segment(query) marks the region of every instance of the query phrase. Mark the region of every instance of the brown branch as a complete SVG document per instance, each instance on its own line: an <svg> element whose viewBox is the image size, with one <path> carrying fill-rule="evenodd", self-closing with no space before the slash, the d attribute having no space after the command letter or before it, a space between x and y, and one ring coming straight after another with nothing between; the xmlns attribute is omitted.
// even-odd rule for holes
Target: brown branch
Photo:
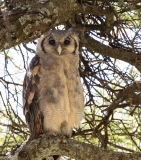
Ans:
<svg viewBox="0 0 141 160"><path fill-rule="evenodd" d="M38 160L49 156L53 154L59 154L64 155L75 158L79 160L85 159L86 160L103 160L103 156L105 160L110 160L114 158L112 157L116 157L116 160L126 159L127 160L141 160L141 155L137 153L135 154L116 152L115 152L108 150L104 150L90 144L88 144L71 139L69 141L66 145L66 143L59 142L61 141L59 139L51 138L47 138L43 137L45 138L39 138L29 142L20 147L21 148L16 151L15 155L11 155L7 156L7 160ZM0 159L3 160L5 159Z"/></svg>
<svg viewBox="0 0 141 160"><path fill-rule="evenodd" d="M141 55L138 55L134 53L129 52L121 48L122 49L117 48L113 48L104 44L102 44L96 40L95 40L87 35L85 37L87 41L87 43L85 43L85 45L90 51L94 51L99 53L105 56L107 56L117 59L124 61L134 66L141 72Z"/></svg>
<svg viewBox="0 0 141 160"><path fill-rule="evenodd" d="M14 8L12 10L8 11L4 11L0 16L0 49L1 51L7 49L11 47L19 44L22 42L28 42L38 37L43 33L51 28L52 28L60 24L64 24L67 21L74 18L75 15L81 13L86 13L84 14L90 13L96 15L106 15L108 16L108 18L111 13L110 11L107 11L99 7L84 6L78 3L77 4L75 0L73 1L68 1L70 0L62 1L53 0L49 1L39 1L36 3L30 5ZM6 24L10 24L10 33L7 33L8 32L6 28ZM11 39L9 44L9 40L7 40L7 34L8 34L8 39ZM108 24L109 20L107 19Z"/></svg>
<svg viewBox="0 0 141 160"><path fill-rule="evenodd" d="M20 86L24 86L23 85L18 83L7 81L2 77L0 77L0 81L1 81L7 84L11 84Z"/></svg>
<svg viewBox="0 0 141 160"><path fill-rule="evenodd" d="M124 150L128 152L134 152L134 150L129 149L122 146L116 145L118 144L113 144L113 143L108 141L108 144L111 146L113 146L119 149Z"/></svg>
<svg viewBox="0 0 141 160"><path fill-rule="evenodd" d="M94 128L93 132L93 136L97 137L99 131L98 131L101 126L106 124L106 126L109 121L109 117L113 115L113 111L117 108L119 107L120 103L124 102L122 101L126 101L128 102L129 101L128 105L129 104L130 106L130 102L132 104L136 104L136 105L140 104L141 98L140 94L138 95L135 94L135 92L140 92L141 88L141 83L137 82L134 82L134 83L124 89L125 90L120 91L118 95L117 94L117 99L114 100L111 105L104 110L103 109L103 113L105 111L107 111L106 115L104 116L98 125ZM127 102L126 105L122 107L126 107L127 106Z"/></svg>
<svg viewBox="0 0 141 160"><path fill-rule="evenodd" d="M105 110L109 111L107 110L113 110L117 108L119 108L119 106L123 104L120 104L124 101L129 102L132 104L136 105L140 104L141 98L140 94L136 94L135 92L136 92L140 93L141 91L141 83L139 82L133 82L135 83L128 85L130 86L124 87L126 88L120 91L119 92L116 99L114 100L110 106L111 107L109 107ZM126 103L125 107L128 105L126 104L130 105L128 104L130 103Z"/></svg>

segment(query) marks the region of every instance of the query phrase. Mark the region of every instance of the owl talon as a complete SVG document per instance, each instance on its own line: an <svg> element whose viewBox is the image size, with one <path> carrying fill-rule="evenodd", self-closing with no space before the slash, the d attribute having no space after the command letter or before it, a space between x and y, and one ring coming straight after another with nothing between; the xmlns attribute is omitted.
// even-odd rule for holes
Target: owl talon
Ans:
<svg viewBox="0 0 141 160"><path fill-rule="evenodd" d="M69 137L65 136L61 136L61 140L64 144L65 143L69 144Z"/></svg>
<svg viewBox="0 0 141 160"><path fill-rule="evenodd" d="M60 134L61 133L51 131L49 132L44 133L48 136L53 136L57 137L58 136L59 138Z"/></svg>
<svg viewBox="0 0 141 160"><path fill-rule="evenodd" d="M37 138L47 137L46 136L46 134L40 134L40 136L39 134Z"/></svg>
<svg viewBox="0 0 141 160"><path fill-rule="evenodd" d="M60 135L60 133L56 132L55 133L54 131L53 136L59 137Z"/></svg>
<svg viewBox="0 0 141 160"><path fill-rule="evenodd" d="M70 142L68 137L65 138L65 143L69 144Z"/></svg>

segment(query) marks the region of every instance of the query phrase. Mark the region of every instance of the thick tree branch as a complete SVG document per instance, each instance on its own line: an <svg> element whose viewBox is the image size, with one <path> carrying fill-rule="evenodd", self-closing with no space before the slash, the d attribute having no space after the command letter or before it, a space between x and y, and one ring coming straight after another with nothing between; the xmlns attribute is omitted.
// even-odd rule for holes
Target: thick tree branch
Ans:
<svg viewBox="0 0 141 160"><path fill-rule="evenodd" d="M23 145L18 151L16 151L15 155L10 156L8 157L7 155L7 160L42 160L40 159L50 156L48 155L59 154L64 155L75 158L79 160L103 160L103 156L104 158L104 160L110 160L114 158L112 157L116 157L116 160L126 159L127 160L141 160L141 155L137 153L135 154L117 152L113 152L113 151L99 149L99 148L90 144L88 144L71 139L69 141L67 144L62 143L59 139L49 138L50 139L43 137L45 138L39 138L29 142L28 143Z"/></svg>
<svg viewBox="0 0 141 160"><path fill-rule="evenodd" d="M113 48L109 46L102 44L96 40L95 40L92 38L86 35L86 38L87 42L85 41L86 42L85 45L90 51L94 51L99 53L105 56L107 56L117 59L124 61L134 66L141 72L141 56L140 54L138 55L127 51L121 48Z"/></svg>
<svg viewBox="0 0 141 160"><path fill-rule="evenodd" d="M14 8L17 7L25 5L29 5L37 2L39 0L19 0L21 1L17 0L9 0L7 3L7 5L9 5Z"/></svg>
<svg viewBox="0 0 141 160"><path fill-rule="evenodd" d="M64 24L67 20L73 19L76 14L85 12L85 14L89 13L96 15L105 15L108 17L106 22L108 27L109 27L109 16L111 13L109 10L107 11L99 7L84 6L80 4L75 2L75 0L73 1L66 0L64 1L50 0L52 1L39 1L36 3L30 5L14 8L12 10L8 11L3 11L1 15L0 16L0 48L1 52L3 50L19 44L22 42L28 42L38 37L43 33L51 28L52 28L60 24Z"/></svg>

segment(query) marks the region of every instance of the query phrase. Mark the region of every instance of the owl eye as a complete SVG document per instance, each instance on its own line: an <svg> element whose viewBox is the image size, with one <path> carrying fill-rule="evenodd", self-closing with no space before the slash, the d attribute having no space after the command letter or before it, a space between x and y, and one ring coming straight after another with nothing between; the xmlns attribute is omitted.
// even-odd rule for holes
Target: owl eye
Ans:
<svg viewBox="0 0 141 160"><path fill-rule="evenodd" d="M64 44L68 45L70 42L70 40L66 39L64 42Z"/></svg>
<svg viewBox="0 0 141 160"><path fill-rule="evenodd" d="M49 39L49 44L52 45L54 45L55 44L55 40L51 39L50 41Z"/></svg>

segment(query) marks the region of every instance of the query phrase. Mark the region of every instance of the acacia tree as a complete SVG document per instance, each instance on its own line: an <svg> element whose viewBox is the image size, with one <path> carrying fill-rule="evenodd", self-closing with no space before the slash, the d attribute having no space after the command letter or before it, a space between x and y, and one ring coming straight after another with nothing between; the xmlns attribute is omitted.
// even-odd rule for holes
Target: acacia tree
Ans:
<svg viewBox="0 0 141 160"><path fill-rule="evenodd" d="M5 157L8 151L12 150L11 154L5 158L10 159L41 159L50 155L55 154L64 155L78 159L91 159L102 160L119 159L140 159L141 143L140 144L141 136L141 84L140 80L141 64L141 19L141 5L140 0L87 0L47 0L42 1L30 0L7 0L1 2L0 23L0 56L1 60L0 73L0 106L0 156ZM22 113L22 94L21 96L23 78L30 59L35 54L36 40L41 34L60 25L66 29L72 26L78 27L81 32L80 59L79 69L84 88L85 102L85 116L79 129L76 130L68 144L63 144L59 139L49 138L39 138L21 147L19 151L15 152L22 142L26 141L29 135L29 132Z"/></svg>

